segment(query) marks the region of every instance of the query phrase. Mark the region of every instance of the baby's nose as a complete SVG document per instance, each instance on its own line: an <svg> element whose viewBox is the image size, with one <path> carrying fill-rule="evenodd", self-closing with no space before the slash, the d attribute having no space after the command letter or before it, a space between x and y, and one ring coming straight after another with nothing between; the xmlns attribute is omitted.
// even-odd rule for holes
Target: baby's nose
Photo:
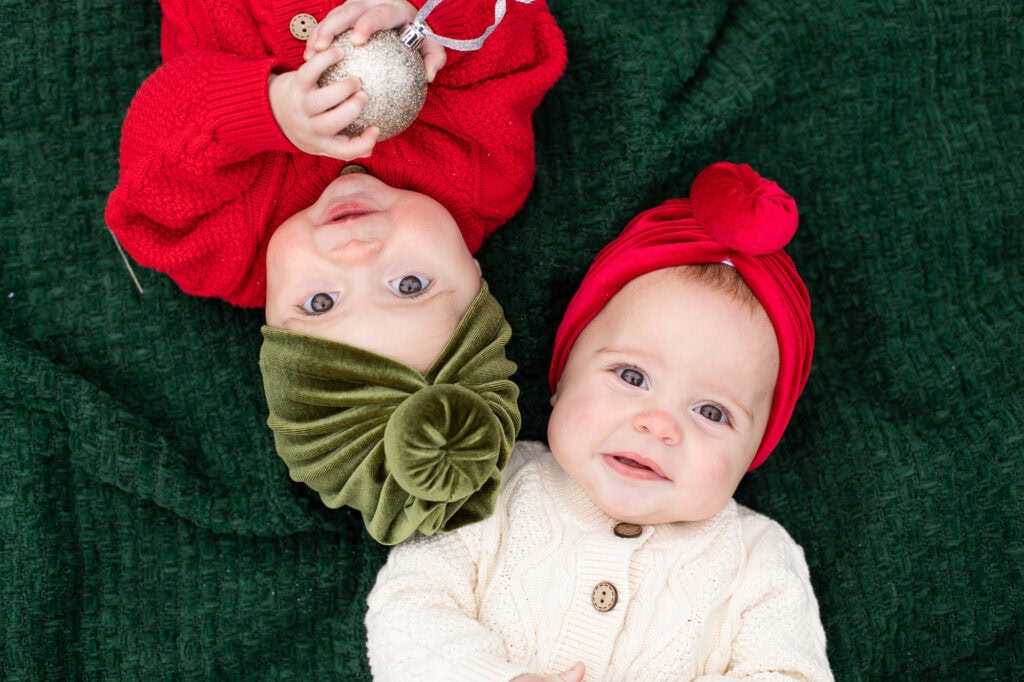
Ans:
<svg viewBox="0 0 1024 682"><path fill-rule="evenodd" d="M636 414L633 419L633 425L636 430L647 433L668 445L675 445L681 442L682 433L676 418L670 413L661 409L648 409Z"/></svg>
<svg viewBox="0 0 1024 682"><path fill-rule="evenodd" d="M382 250L383 242L379 239L350 239L330 249L330 258L336 262L348 265L357 264L371 260Z"/></svg>

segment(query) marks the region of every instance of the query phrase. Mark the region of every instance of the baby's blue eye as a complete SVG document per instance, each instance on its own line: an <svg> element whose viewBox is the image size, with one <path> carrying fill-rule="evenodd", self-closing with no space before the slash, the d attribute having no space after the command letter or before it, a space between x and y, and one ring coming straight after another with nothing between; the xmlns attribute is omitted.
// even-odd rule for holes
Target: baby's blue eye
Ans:
<svg viewBox="0 0 1024 682"><path fill-rule="evenodd" d="M713 422L720 423L728 423L729 421L727 414L720 408L712 404L703 404L696 408L696 412L701 416Z"/></svg>
<svg viewBox="0 0 1024 682"><path fill-rule="evenodd" d="M616 373L622 381L632 386L643 388L646 386L646 379L644 375L640 370L630 367L623 367L615 369Z"/></svg>
<svg viewBox="0 0 1024 682"><path fill-rule="evenodd" d="M318 315L325 313L332 309L338 298L338 294L320 292L313 295L303 303L302 308L307 314Z"/></svg>
<svg viewBox="0 0 1024 682"><path fill-rule="evenodd" d="M431 280L418 275L405 275L397 279L393 280L389 283L392 288L398 295L406 297L414 297L421 294L429 288Z"/></svg>

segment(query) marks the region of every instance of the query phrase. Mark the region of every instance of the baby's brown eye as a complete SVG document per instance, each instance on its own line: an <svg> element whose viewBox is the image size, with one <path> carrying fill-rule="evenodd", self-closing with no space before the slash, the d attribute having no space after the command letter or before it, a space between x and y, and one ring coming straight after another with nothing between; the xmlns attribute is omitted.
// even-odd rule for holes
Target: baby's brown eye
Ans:
<svg viewBox="0 0 1024 682"><path fill-rule="evenodd" d="M313 295L304 303L302 307L304 311L310 314L317 315L322 314L332 309L338 296L324 292L320 292Z"/></svg>
<svg viewBox="0 0 1024 682"><path fill-rule="evenodd" d="M430 286L431 282L429 279L416 275L406 275L396 280L392 280L391 285L394 291L401 296L413 297L423 292Z"/></svg>
<svg viewBox="0 0 1024 682"><path fill-rule="evenodd" d="M630 385L637 387L643 387L645 384L645 378L642 372L633 368L626 367L617 369L616 372L621 380Z"/></svg>
<svg viewBox="0 0 1024 682"><path fill-rule="evenodd" d="M728 419L723 410L712 404L705 404L697 407L697 412L703 417L711 421L719 423L727 423Z"/></svg>

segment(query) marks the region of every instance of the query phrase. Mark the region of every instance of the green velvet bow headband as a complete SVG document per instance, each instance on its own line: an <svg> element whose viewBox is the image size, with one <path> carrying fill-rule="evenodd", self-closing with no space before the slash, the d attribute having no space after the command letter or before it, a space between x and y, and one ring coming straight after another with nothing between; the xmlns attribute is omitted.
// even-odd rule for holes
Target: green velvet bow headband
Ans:
<svg viewBox="0 0 1024 682"><path fill-rule="evenodd" d="M519 429L518 388L509 378L516 369L503 350L512 333L499 304L484 283L443 350L424 375L402 363L359 348L321 338L264 326L260 363L277 452L287 464L291 478L314 489L329 508L348 506L360 511L369 534L382 544L397 544L417 531L427 535L454 529L488 517L493 512L501 477Z"/></svg>

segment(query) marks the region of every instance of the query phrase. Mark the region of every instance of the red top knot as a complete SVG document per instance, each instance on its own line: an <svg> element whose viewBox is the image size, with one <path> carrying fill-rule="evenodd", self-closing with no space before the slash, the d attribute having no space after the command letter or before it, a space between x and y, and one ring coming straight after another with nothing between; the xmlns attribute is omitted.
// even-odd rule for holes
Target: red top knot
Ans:
<svg viewBox="0 0 1024 682"><path fill-rule="evenodd" d="M767 254L783 249L795 234L798 224L798 214L795 201L775 182L762 177L748 165L719 162L707 167L697 176L691 186L690 199L694 218L701 222L713 239L726 248L751 255Z"/></svg>

